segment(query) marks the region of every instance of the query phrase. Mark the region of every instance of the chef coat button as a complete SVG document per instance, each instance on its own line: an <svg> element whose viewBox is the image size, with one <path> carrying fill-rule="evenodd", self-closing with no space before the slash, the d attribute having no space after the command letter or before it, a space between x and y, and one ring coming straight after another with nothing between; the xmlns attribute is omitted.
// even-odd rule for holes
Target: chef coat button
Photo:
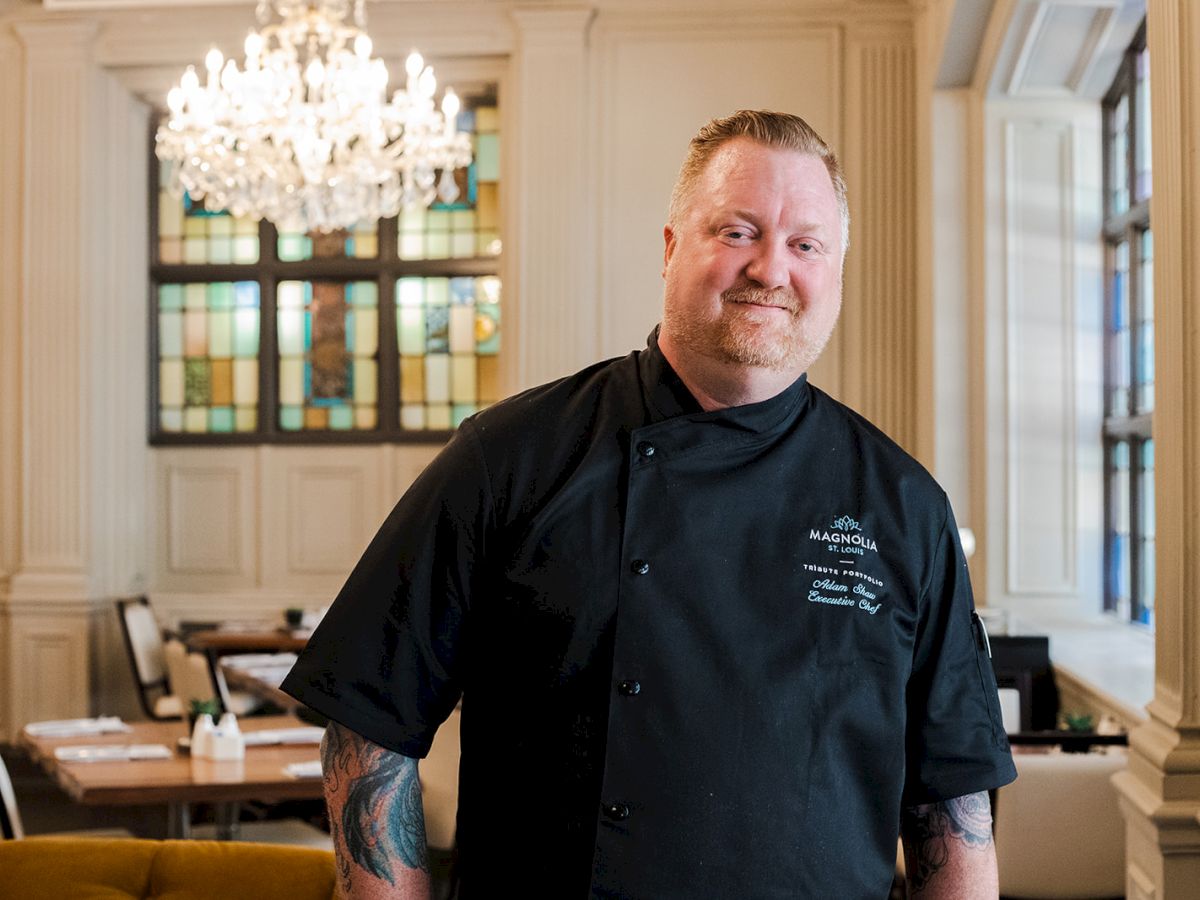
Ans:
<svg viewBox="0 0 1200 900"><path fill-rule="evenodd" d="M656 450L655 446L651 443L646 441L638 442L637 450L640 455L645 458L650 458L655 454Z"/></svg>
<svg viewBox="0 0 1200 900"><path fill-rule="evenodd" d="M630 809L627 804L620 802L603 804L603 813L608 818L617 821L622 821L628 818L630 814Z"/></svg>
<svg viewBox="0 0 1200 900"><path fill-rule="evenodd" d="M636 559L631 564L631 571L637 575L644 575L648 573L650 569L650 565L646 560Z"/></svg>
<svg viewBox="0 0 1200 900"><path fill-rule="evenodd" d="M618 692L624 696L634 696L640 693L641 687L640 682L633 680L621 680L617 686Z"/></svg>

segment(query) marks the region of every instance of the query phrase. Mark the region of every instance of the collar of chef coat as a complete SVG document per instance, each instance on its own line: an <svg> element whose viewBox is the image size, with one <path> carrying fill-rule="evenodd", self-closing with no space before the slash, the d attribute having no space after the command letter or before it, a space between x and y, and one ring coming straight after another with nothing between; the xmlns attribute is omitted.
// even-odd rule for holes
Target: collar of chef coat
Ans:
<svg viewBox="0 0 1200 900"><path fill-rule="evenodd" d="M639 355L639 375L645 406L649 413L649 424L686 416L689 422L717 424L752 434L764 434L772 432L796 419L808 404L809 394L806 372L780 393L762 402L705 412L665 357L658 345L659 325L647 337L647 350Z"/></svg>

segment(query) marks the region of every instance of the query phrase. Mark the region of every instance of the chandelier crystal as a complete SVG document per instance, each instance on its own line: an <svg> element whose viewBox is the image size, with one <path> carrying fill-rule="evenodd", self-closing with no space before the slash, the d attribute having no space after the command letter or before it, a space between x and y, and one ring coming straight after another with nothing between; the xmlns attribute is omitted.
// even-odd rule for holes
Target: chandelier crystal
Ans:
<svg viewBox="0 0 1200 900"><path fill-rule="evenodd" d="M437 198L450 203L459 195L453 171L472 162L470 136L455 129L460 99L447 89L439 111L435 106L436 78L415 50L406 61L407 85L387 98L388 72L382 59L371 57L372 42L365 30L364 0L260 0L256 11L259 28L245 38L243 68L214 48L206 56L204 81L190 65L166 99L170 118L156 133L156 154L173 169L172 186L196 200L207 198L209 208L270 220L284 231L331 231L398 214L403 206L427 206Z"/></svg>

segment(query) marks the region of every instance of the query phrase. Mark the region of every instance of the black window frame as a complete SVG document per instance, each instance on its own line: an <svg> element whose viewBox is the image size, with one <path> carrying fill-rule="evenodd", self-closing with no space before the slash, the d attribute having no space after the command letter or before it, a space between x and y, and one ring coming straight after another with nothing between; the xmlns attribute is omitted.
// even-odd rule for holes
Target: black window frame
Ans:
<svg viewBox="0 0 1200 900"><path fill-rule="evenodd" d="M1105 285L1104 308L1104 358L1102 443L1104 466L1104 611L1131 623L1153 627L1153 596L1145 596L1145 573L1155 562L1144 558L1142 521L1145 505L1154 499L1142 496L1144 484L1143 447L1153 440L1153 403L1148 410L1138 407L1137 374L1142 353L1139 324L1141 309L1147 301L1142 292L1142 238L1151 231L1149 191L1145 197L1137 197L1141 147L1137 141L1139 121L1150 112L1140 108L1137 77L1138 60L1146 46L1146 27L1144 21L1127 50L1102 104L1103 200L1103 229ZM1125 289L1128 312L1128 343L1125 348L1130 375L1126 404L1122 409L1113 408L1113 391L1116 380L1116 359L1112 351L1117 247L1123 243L1129 250ZM1114 576L1117 521L1117 467L1114 461L1115 448L1123 441L1128 444L1129 598L1120 598ZM1126 161L1112 160L1112 139L1115 108L1123 97L1129 105L1125 127ZM1129 194L1125 209L1117 213L1113 208L1113 166L1124 163Z"/></svg>

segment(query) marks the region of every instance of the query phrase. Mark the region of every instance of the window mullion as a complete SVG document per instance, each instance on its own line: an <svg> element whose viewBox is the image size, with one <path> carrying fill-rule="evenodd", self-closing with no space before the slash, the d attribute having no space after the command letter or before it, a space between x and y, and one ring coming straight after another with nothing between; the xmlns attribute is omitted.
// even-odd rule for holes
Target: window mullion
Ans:
<svg viewBox="0 0 1200 900"><path fill-rule="evenodd" d="M399 354L395 302L395 286L398 275L397 245L398 219L391 218L379 222L379 253L381 262L378 290L379 305L378 384L378 420L381 434L400 437L399 408Z"/></svg>
<svg viewBox="0 0 1200 900"><path fill-rule="evenodd" d="M278 322L277 309L277 286L281 276L281 265L278 259L278 233L274 224L264 219L260 223L260 305L261 311L259 369L260 409L259 433L269 438L279 434L278 348L277 333Z"/></svg>

